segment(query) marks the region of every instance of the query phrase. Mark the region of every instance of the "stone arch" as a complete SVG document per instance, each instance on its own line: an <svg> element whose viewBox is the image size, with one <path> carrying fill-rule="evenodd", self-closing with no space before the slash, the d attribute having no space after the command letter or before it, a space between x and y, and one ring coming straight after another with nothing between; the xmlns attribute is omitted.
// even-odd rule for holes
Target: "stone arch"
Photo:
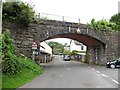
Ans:
<svg viewBox="0 0 120 90"><path fill-rule="evenodd" d="M27 27L22 27L18 25L13 23L3 24L3 28L4 30L9 29L13 37L14 37L16 46L19 48L19 53L23 53L24 54L28 57L31 57L32 51L31 46L32 48L32 43L34 40L39 43L40 42L48 39L60 37L66 37L74 39L79 41L85 44L90 47L87 49L91 49L97 53L98 50L99 52L99 59L103 61L108 61L119 57L118 52L119 54L118 49L119 49L118 47L119 43L118 39L119 33L112 30L110 30L104 31L106 30L101 30L97 31L92 28L89 28L88 25L75 23L59 21L51 20L40 20L39 23L34 22L29 25L31 26ZM80 31L78 33L77 30L79 27ZM91 41L88 43L86 43L86 41ZM84 36L84 40L82 39ZM78 38L79 35L79 40ZM91 43L92 41L92 45ZM38 47L39 49L39 46Z"/></svg>
<svg viewBox="0 0 120 90"><path fill-rule="evenodd" d="M58 26L56 29L56 26L52 26L50 27L50 26L48 27L43 29L42 27L42 30L40 26L40 28L36 30L36 32L34 36L35 40L40 41L44 41L44 40L56 37L64 37L68 38L66 37L71 38L73 37L73 39L77 39L76 36L77 38L79 34L80 38L84 38L86 40L88 39L89 40L95 44L95 41L97 45L98 43L104 45L106 44L106 40L105 40L104 36L101 36L101 32L98 32L94 30L86 28L83 28L79 26L79 27L78 26L76 27L72 27L68 26L70 27L65 26L67 27L63 26L65 27ZM80 32L77 32L77 29L79 28L80 30ZM85 44L83 40L80 41L83 42Z"/></svg>
<svg viewBox="0 0 120 90"><path fill-rule="evenodd" d="M97 57L98 58L99 56L99 59L103 60L102 55L105 53L103 53L105 45L106 45L106 41L103 35L102 37L101 34L102 32L101 31L97 31L93 29L87 27L89 26L82 24L79 25L75 23L68 23L66 24L65 22L55 21L50 22L50 20L47 21L49 22L46 21L40 25L39 26L35 24L32 25L32 29L35 30L36 33L34 35L34 39L39 42L41 42L48 39L57 38L70 38L78 41L86 45L87 47L88 45L88 53L92 53L94 55L94 48L98 47L97 50L98 51L99 49L100 54L95 57L95 58ZM94 56L90 59L94 59Z"/></svg>
<svg viewBox="0 0 120 90"><path fill-rule="evenodd" d="M82 43L88 47L87 52L87 53L91 53L91 56L87 55L89 56L87 56L90 62L92 59L92 62L97 62L97 63L102 61L99 60L103 60L102 54L103 56L104 53L104 51L103 53L105 45L103 41L102 43L101 39L98 40L98 37L96 38L89 35L85 35L85 33L75 33L77 32L73 33L68 33L70 32L66 33L67 32L63 33L65 32L61 33L63 32L59 33L53 32L56 33L50 36L49 35L47 31L47 33L48 37L47 35L44 39L40 40L42 41L55 38L68 38L76 40ZM93 49L97 49L97 52L100 52L96 54L98 55L93 55L95 54L95 50ZM44 35L45 32L41 33Z"/></svg>

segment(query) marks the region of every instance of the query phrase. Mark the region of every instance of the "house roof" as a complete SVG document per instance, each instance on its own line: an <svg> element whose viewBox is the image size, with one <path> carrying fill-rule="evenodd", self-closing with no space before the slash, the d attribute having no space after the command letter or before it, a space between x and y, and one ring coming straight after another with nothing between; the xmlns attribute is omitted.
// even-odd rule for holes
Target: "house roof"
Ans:
<svg viewBox="0 0 120 90"><path fill-rule="evenodd" d="M41 55L42 54L46 54L50 55L50 53L48 53L42 50L40 50Z"/></svg>
<svg viewBox="0 0 120 90"><path fill-rule="evenodd" d="M74 43L77 45L81 45L83 44L79 42L74 40Z"/></svg>

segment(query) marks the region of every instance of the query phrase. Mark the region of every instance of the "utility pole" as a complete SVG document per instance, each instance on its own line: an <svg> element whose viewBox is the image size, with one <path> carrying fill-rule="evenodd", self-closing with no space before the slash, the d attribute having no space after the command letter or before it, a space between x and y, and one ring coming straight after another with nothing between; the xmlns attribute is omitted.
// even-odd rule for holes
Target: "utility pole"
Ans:
<svg viewBox="0 0 120 90"><path fill-rule="evenodd" d="M120 0L118 3L118 13L120 13Z"/></svg>
<svg viewBox="0 0 120 90"><path fill-rule="evenodd" d="M2 12L3 4L2 0L0 0L0 35L2 32Z"/></svg>
<svg viewBox="0 0 120 90"><path fill-rule="evenodd" d="M2 0L0 0L0 36L2 32ZM2 88L2 72L1 71L3 70L1 69L2 68L1 61L2 61L2 58L0 57L0 89ZM0 49L0 53L3 51ZM0 42L0 45L2 42ZM1 37L0 38L1 39ZM1 40L0 40L1 41Z"/></svg>

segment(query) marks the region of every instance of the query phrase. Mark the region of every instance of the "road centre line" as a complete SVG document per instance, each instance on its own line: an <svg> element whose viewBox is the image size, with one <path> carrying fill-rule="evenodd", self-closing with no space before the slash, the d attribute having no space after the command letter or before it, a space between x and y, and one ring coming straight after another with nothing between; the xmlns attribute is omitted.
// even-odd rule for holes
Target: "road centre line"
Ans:
<svg viewBox="0 0 120 90"><path fill-rule="evenodd" d="M102 75L102 76L107 77L109 77L107 75L103 74Z"/></svg>
<svg viewBox="0 0 120 90"><path fill-rule="evenodd" d="M112 81L118 84L120 84L119 82L113 79L112 80Z"/></svg>
<svg viewBox="0 0 120 90"><path fill-rule="evenodd" d="M101 75L110 79L115 83L118 84L120 84L119 82L110 77L98 71L93 68L91 69L93 70L100 74L101 73ZM89 68L91 68L90 66Z"/></svg>
<svg viewBox="0 0 120 90"><path fill-rule="evenodd" d="M109 78L114 82L117 84L120 84L119 82L114 79L110 77L107 78Z"/></svg>
<svg viewBox="0 0 120 90"><path fill-rule="evenodd" d="M99 73L101 72L97 71L95 72Z"/></svg>

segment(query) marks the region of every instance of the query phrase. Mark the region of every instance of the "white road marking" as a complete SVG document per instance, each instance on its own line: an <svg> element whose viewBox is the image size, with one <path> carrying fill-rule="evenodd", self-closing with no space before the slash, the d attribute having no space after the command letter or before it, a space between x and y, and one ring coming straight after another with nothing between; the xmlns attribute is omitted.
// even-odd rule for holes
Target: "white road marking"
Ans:
<svg viewBox="0 0 120 90"><path fill-rule="evenodd" d="M102 76L107 77L109 77L107 75L103 74L102 75Z"/></svg>
<svg viewBox="0 0 120 90"><path fill-rule="evenodd" d="M119 82L113 79L112 80L112 81L118 84L120 84Z"/></svg>
<svg viewBox="0 0 120 90"><path fill-rule="evenodd" d="M95 72L99 73L101 72L97 71Z"/></svg>
<svg viewBox="0 0 120 90"><path fill-rule="evenodd" d="M117 84L120 84L119 82L106 75L101 73L102 76L109 78L114 82ZM93 67L92 70L93 70L100 74L100 72L95 70ZM88 66L88 68L92 68L90 67Z"/></svg>

